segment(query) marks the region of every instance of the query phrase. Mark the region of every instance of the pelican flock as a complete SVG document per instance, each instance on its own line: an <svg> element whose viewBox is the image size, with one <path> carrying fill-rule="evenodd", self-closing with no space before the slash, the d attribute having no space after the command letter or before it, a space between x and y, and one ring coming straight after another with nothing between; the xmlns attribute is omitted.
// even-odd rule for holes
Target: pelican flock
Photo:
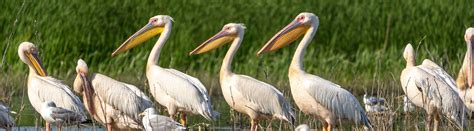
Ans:
<svg viewBox="0 0 474 131"><path fill-rule="evenodd" d="M155 37L159 36L148 57L145 73L148 81L149 91L154 101L150 98L136 86L119 81L102 74L89 72L88 64L82 59L78 60L75 70L76 74L73 84L73 90L62 81L49 76L39 56L38 48L32 42L21 42L18 48L19 59L28 66L29 71L26 83L29 101L33 107L46 122L45 127L47 131L51 130L51 125L56 125L58 130L62 130L62 126L79 125L88 120L84 108L88 113L90 118L104 126L107 131L118 130L144 130L148 131L163 130L188 130L187 115L199 115L208 120L212 121L218 119L220 115L214 108L205 85L198 79L175 69L165 68L158 65L161 50L170 36L174 21L172 17L165 15L158 15L149 19L146 25L132 35L113 52L112 57L123 53ZM257 52L257 56L280 49L302 38L297 47L289 66L288 75L291 94L295 104L301 112L320 121L324 131L333 130L336 126L353 125L370 130L374 129L366 113L383 111L392 112L385 105L385 98L370 97L365 94L362 99L365 106L365 110L353 94L341 86L323 78L306 72L303 63L305 51L316 34L320 23L319 17L312 13L304 12L298 15L286 26L277 33ZM411 44L407 44L403 53L406 64L405 68L401 71L400 79L401 87L405 94L403 98L403 112L407 113L419 108L425 109L426 113L425 130L438 130L444 119L460 130L468 128L468 119L474 109L474 51L474 28L468 28L465 32L464 38L467 48L461 68L455 81L444 69L426 58L420 65L416 65L416 56L415 51ZM246 28L242 23L228 23L218 33L205 41L189 53L189 55L202 54L218 48L223 45L231 44L223 59L219 74L219 79L222 96L230 108L248 116L250 121L250 130L258 130L260 122L264 120L281 120L289 122L294 130L310 130L310 124L304 121L297 121L295 111L292 105L278 89L271 85L246 75L237 74L232 71L232 62L243 40ZM16 113L0 103L0 127L10 130L15 126L15 122L11 115ZM166 107L169 117L160 115L154 108L155 101L160 105ZM176 122L173 117L180 114L180 123ZM301 125L295 128L296 123Z"/></svg>
<svg viewBox="0 0 474 131"><path fill-rule="evenodd" d="M150 92L158 103L167 108L170 117L172 117L179 112L181 113L181 124L186 125L186 114L199 114L209 120L217 119L219 113L213 111L211 100L205 87L198 79L174 69L160 67L160 66L156 64L158 62L161 50L170 35L172 27L173 21L172 17L164 15L157 15L159 16L152 17L145 26L125 41L118 49L113 52L112 56L116 55L132 48L159 34L161 34L159 38L153 47L147 61L146 70L146 76L147 76L150 88Z"/></svg>
<svg viewBox="0 0 474 131"><path fill-rule="evenodd" d="M415 66L416 54L411 44L407 44L403 56L406 61L406 68L401 73L400 79L403 90L408 98L409 101L415 105L424 109L427 112L426 125L425 129L430 130L433 123L433 130L438 130L442 115L455 124L460 129L467 127L467 115L471 113L464 104L456 89L456 85L452 77L447 74L442 68L433 62L427 59L424 60L421 65Z"/></svg>
<svg viewBox="0 0 474 131"><path fill-rule="evenodd" d="M244 36L245 28L243 24L233 23L229 23L224 26L221 31L204 42L191 52L189 54L191 55L204 53L228 43L231 43L231 47L228 50L224 58L221 66L219 78L223 95L225 100L230 107L239 112L248 115L251 121L251 130L257 130L259 120L270 119L276 118L287 121L294 125L295 119L295 115L291 105L284 97L281 92L271 85L245 75L236 74L232 72L231 67L232 60L241 44Z"/></svg>
<svg viewBox="0 0 474 131"><path fill-rule="evenodd" d="M338 85L315 75L309 74L304 71L303 60L305 49L309 45L317 30L319 25L319 18L312 13L302 12L294 20L275 35L261 48L257 55L279 49L290 44L300 37L303 36L303 37L297 48L290 65L288 73L292 96L300 110L305 113L320 120L323 124L323 130L332 130L333 127L341 121L365 126L365 128L371 129L372 127L369 120L357 99L349 92Z"/></svg>

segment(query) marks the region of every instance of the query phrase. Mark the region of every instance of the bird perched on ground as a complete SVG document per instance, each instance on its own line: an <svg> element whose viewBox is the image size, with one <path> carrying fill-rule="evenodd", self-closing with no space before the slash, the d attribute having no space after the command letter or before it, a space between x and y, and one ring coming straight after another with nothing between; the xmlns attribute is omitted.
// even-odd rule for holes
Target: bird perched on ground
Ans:
<svg viewBox="0 0 474 131"><path fill-rule="evenodd" d="M389 109L384 105L385 101L385 98L379 97L369 96L366 94L364 94L363 100L365 108L367 112L381 112L386 111Z"/></svg>
<svg viewBox="0 0 474 131"><path fill-rule="evenodd" d="M144 128L147 131L167 130L186 130L187 128L179 123L168 117L164 116L158 115L155 109L153 108L147 108L144 112L139 115L142 116L143 116L142 121Z"/></svg>
<svg viewBox="0 0 474 131"><path fill-rule="evenodd" d="M0 104L0 128L3 128L9 130L10 130L12 126L13 127L15 126L15 122L13 118L9 115L12 114L16 114L16 112L12 111L6 106L2 104Z"/></svg>
<svg viewBox="0 0 474 131"><path fill-rule="evenodd" d="M80 114L76 112L60 107L57 107L55 103L52 101L47 101L43 103L42 108L40 113L44 120L51 124L57 124L58 126L58 130L61 130L61 125L79 124L83 121L86 121L84 117Z"/></svg>
<svg viewBox="0 0 474 131"><path fill-rule="evenodd" d="M369 105L373 105L382 104L382 106L385 102L386 101L385 98L372 96L368 96L367 94L364 94L363 100L364 104Z"/></svg>

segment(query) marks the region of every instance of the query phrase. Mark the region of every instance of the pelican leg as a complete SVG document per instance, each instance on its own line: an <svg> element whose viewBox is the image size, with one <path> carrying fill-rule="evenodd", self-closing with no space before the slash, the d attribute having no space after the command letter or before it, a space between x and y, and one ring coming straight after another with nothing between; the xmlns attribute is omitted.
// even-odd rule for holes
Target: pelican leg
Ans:
<svg viewBox="0 0 474 131"><path fill-rule="evenodd" d="M326 130L329 131L333 130L332 129L332 125L330 124L329 123Z"/></svg>
<svg viewBox="0 0 474 131"><path fill-rule="evenodd" d="M440 120L440 116L437 114L435 114L434 119L434 129L433 127L434 131L438 131L439 124Z"/></svg>
<svg viewBox="0 0 474 131"><path fill-rule="evenodd" d="M182 125L186 127L186 122L187 118L186 120L186 114L183 112L181 112L180 116L181 114L181 120L180 121Z"/></svg>
<svg viewBox="0 0 474 131"><path fill-rule="evenodd" d="M323 123L323 131L327 131L328 123L324 122Z"/></svg>
<svg viewBox="0 0 474 131"><path fill-rule="evenodd" d="M57 129L58 131L62 131L62 126L59 122L57 125Z"/></svg>
<svg viewBox="0 0 474 131"><path fill-rule="evenodd" d="M112 124L111 123L107 123L106 126L107 127L107 131L112 131Z"/></svg>
<svg viewBox="0 0 474 131"><path fill-rule="evenodd" d="M50 123L46 122L45 126L45 130L48 131L50 131Z"/></svg>
<svg viewBox="0 0 474 131"><path fill-rule="evenodd" d="M428 114L426 120L425 125L425 129L426 131L430 131L431 129L432 119L432 115Z"/></svg>
<svg viewBox="0 0 474 131"><path fill-rule="evenodd" d="M256 120L252 119L251 122L251 131L257 131L258 127L258 120Z"/></svg>

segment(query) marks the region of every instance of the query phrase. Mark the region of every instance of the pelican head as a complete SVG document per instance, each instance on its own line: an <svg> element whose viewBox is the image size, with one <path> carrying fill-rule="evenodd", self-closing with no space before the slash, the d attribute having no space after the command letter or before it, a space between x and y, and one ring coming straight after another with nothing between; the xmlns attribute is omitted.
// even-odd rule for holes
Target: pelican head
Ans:
<svg viewBox="0 0 474 131"><path fill-rule="evenodd" d="M222 29L222 30L215 35L204 42L191 52L188 54L191 55L204 53L217 48L227 43L229 43L235 39L240 36L243 36L244 33L246 28L243 24L239 23L228 23L230 24L226 24Z"/></svg>
<svg viewBox="0 0 474 131"><path fill-rule="evenodd" d="M408 62L406 63L415 64L414 62L415 60L415 56L414 49L410 43L408 43L405 48L403 55L404 59Z"/></svg>
<svg viewBox="0 0 474 131"><path fill-rule="evenodd" d="M261 48L257 54L258 55L262 55L260 54L276 50L288 45L295 41L302 36L312 27L317 28L319 24L319 19L315 14L311 13L303 12L298 15L294 20L281 30L266 43L264 47Z"/></svg>
<svg viewBox="0 0 474 131"><path fill-rule="evenodd" d="M91 82L87 76L88 74L88 67L85 61L81 59L80 58L77 62L76 70L77 76L75 81L74 82L74 91L79 94L84 95L85 99L83 100L87 101L86 107L87 106L90 114L93 115L95 114L94 107L92 106L93 104L93 98L94 90L92 86Z"/></svg>
<svg viewBox="0 0 474 131"><path fill-rule="evenodd" d="M18 52L18 54L21 60L30 67L30 70L33 69L37 75L43 76L47 76L46 70L44 68L41 61L38 56L38 51L36 47L33 43L29 42L22 42L19 47Z"/></svg>
<svg viewBox="0 0 474 131"><path fill-rule="evenodd" d="M166 26L170 27L171 25L172 27L173 18L169 16L165 15L158 15L149 19L148 23L138 31L135 33L130 37L117 49L112 53L112 57L118 54L126 51L142 43L163 32Z"/></svg>
<svg viewBox="0 0 474 131"><path fill-rule="evenodd" d="M466 53L466 57L464 63L467 63L467 66L462 70L466 71L468 81L467 79L467 81L468 87L472 87L474 83L474 59L473 61L474 54L473 50L474 46L474 28L471 27L471 28L466 29L464 37L468 48Z"/></svg>
<svg viewBox="0 0 474 131"><path fill-rule="evenodd" d="M77 77L74 83L74 91L77 93L82 94L84 90L84 85L85 87L88 82L89 84L88 78L87 80L88 67L86 63L86 62L81 59L80 58L77 62L76 70L77 76Z"/></svg>

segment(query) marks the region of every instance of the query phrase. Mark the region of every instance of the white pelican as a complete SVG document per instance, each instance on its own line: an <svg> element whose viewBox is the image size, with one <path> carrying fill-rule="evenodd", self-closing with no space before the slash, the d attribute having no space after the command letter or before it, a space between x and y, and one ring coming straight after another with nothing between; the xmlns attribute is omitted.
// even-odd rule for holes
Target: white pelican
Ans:
<svg viewBox="0 0 474 131"><path fill-rule="evenodd" d="M76 68L77 75L74 84L74 91L82 95L85 106L88 111L95 120L106 126L107 131L123 129L142 129L139 114L145 110L145 109L153 107L152 102L148 97L135 86L118 81L104 75L97 73L92 73L88 78L88 69L87 65L83 60L79 59Z"/></svg>
<svg viewBox="0 0 474 131"><path fill-rule="evenodd" d="M181 112L181 123L186 126L186 113L199 114L208 120L217 119L218 113L213 111L210 96L209 98L207 90L199 80L193 77L174 69L163 68L156 64L159 59L160 51L171 33L172 23L173 19L169 16L163 15L159 15L154 17L150 18L149 22L141 29L129 38L112 54L113 56L130 49L140 44L156 35L161 34L158 40L155 44L148 58L146 69L146 74L149 84L151 93L157 102L168 109L168 113L172 118L177 112Z"/></svg>
<svg viewBox="0 0 474 131"><path fill-rule="evenodd" d="M331 130L334 125L343 122L348 122L356 124L362 124L366 126L366 128L371 128L370 122L363 109L356 98L349 92L338 85L319 77L318 76L306 73L303 68L303 58L305 50L316 33L319 23L319 18L312 13L300 13L291 23L276 34L257 54L257 55L278 49L290 44L304 34L303 38L299 44L293 57L289 70L288 75L290 83L292 96L301 111L323 121L323 130Z"/></svg>
<svg viewBox="0 0 474 131"><path fill-rule="evenodd" d="M153 108L149 108L139 115L143 116L142 121L144 128L145 131L165 130L185 130L188 129L179 123L168 117L162 116L157 114L155 109Z"/></svg>
<svg viewBox="0 0 474 131"><path fill-rule="evenodd" d="M473 77L474 69L474 57L474 53L472 48L474 48L474 28L471 27L466 30L464 38L465 38L467 49L462 66L459 72L456 82L460 96L463 98L465 105L471 110L469 111L474 111L474 89L472 88L474 83L474 75Z"/></svg>
<svg viewBox="0 0 474 131"><path fill-rule="evenodd" d="M190 53L190 55L204 53L216 48L227 43L232 42L231 46L227 52L223 60L220 72L220 81L221 87L225 100L230 106L230 107L239 112L248 115L251 119L251 129L257 131L258 121L264 119L271 119L275 118L284 120L294 124L295 116L291 104L286 100L281 92L271 85L260 81L248 76L236 74L231 71L231 66L232 60L240 45L244 35L245 27L241 24L230 23L225 25L221 31L203 43Z"/></svg>
<svg viewBox="0 0 474 131"><path fill-rule="evenodd" d="M426 129L430 130L434 117L434 130L438 129L441 114L445 116L451 121L455 123L457 127L461 129L467 126L467 119L466 117L468 109L466 108L458 94L455 90L456 86L453 79L440 67L432 61L425 59L421 65L415 67L415 52L410 43L406 47L403 55L407 63L405 68L401 74L400 79L403 90L410 101L415 105L424 109L427 113Z"/></svg>
<svg viewBox="0 0 474 131"><path fill-rule="evenodd" d="M29 66L29 71L27 87L28 85L28 97L30 102L36 111L40 113L42 108L42 104L47 101L52 101L59 107L79 113L85 120L86 116L83 111L84 107L79 98L75 96L68 86L61 81L52 77L48 76L46 71L43 67L41 61L38 56L38 51L34 44L28 42L24 42L19 45L18 54L20 58L23 62ZM51 125L46 121L46 129L49 130Z"/></svg>
<svg viewBox="0 0 474 131"><path fill-rule="evenodd" d="M16 112L11 111L8 107L0 103L0 128L5 128L3 129L9 130L13 127L15 126L15 122L13 118L10 116L10 112L12 114L16 114Z"/></svg>
<svg viewBox="0 0 474 131"><path fill-rule="evenodd" d="M55 124L58 125L58 130L61 130L61 125L64 124L69 124L76 125L81 123L79 122L85 121L84 117L80 114L76 112L59 107L57 107L55 103L51 101L45 101L42 106L41 113L40 113L43 119L47 122L51 124Z"/></svg>

